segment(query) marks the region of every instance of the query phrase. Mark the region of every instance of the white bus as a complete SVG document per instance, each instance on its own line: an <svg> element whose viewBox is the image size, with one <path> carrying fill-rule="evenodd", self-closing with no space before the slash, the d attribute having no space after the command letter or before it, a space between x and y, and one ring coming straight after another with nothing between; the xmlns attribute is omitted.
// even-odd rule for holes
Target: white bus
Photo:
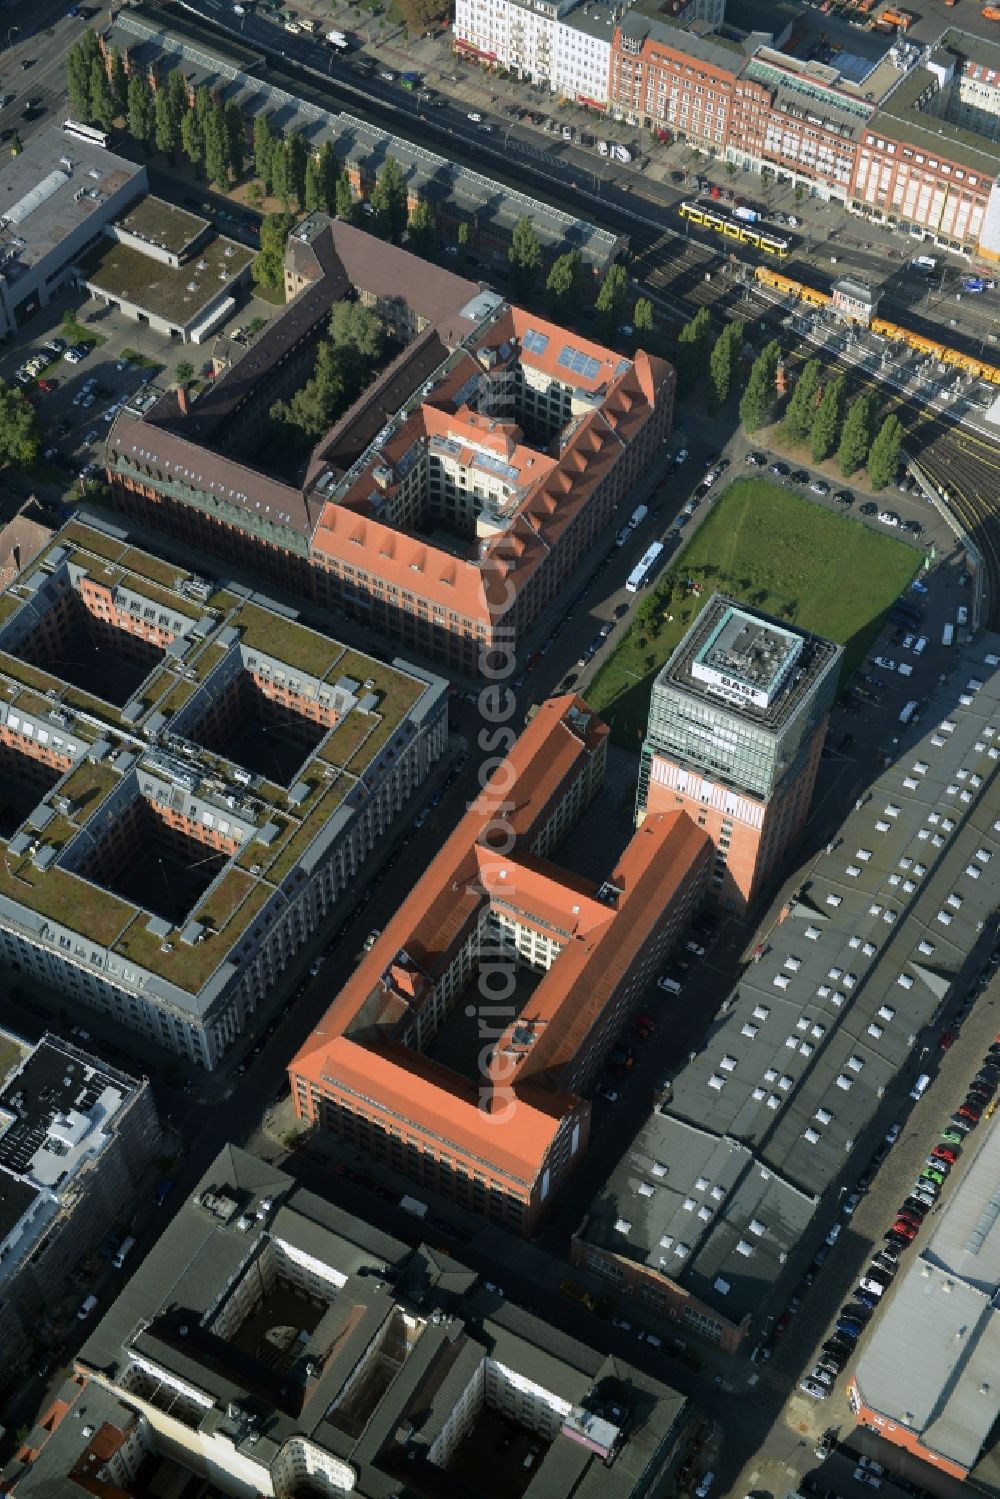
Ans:
<svg viewBox="0 0 1000 1499"><path fill-rule="evenodd" d="M101 129L68 119L62 125L63 133L75 138L106 148L109 140L109 132Z"/></svg>
<svg viewBox="0 0 1000 1499"><path fill-rule="evenodd" d="M625 585L627 591L635 593L647 582L662 556L664 549L662 543L656 542L649 547L627 579Z"/></svg>

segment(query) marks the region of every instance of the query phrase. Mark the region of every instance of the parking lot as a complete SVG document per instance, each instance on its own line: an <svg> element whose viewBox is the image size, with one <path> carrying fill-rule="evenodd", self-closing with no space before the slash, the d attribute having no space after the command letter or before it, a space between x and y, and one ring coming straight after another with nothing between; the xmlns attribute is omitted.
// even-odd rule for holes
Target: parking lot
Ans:
<svg viewBox="0 0 1000 1499"><path fill-rule="evenodd" d="M17 332L0 355L0 377L15 384L17 371L50 343L62 346L33 380L22 388L36 406L43 429L44 466L31 485L42 494L65 493L88 464L99 468L115 409L149 379L168 386L175 378L178 365L187 361L195 367L196 377L204 377L210 346L184 345L156 334L147 325L135 323L97 301L68 289ZM65 313L72 312L92 347L76 364L66 356L75 339L62 323ZM271 305L254 300L236 315L242 323L256 316L271 317L275 310Z"/></svg>

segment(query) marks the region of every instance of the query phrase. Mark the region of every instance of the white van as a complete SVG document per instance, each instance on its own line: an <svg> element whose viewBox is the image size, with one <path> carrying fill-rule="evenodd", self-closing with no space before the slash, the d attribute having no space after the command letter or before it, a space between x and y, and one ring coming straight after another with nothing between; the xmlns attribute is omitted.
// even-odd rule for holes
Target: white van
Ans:
<svg viewBox="0 0 1000 1499"><path fill-rule="evenodd" d="M917 709L918 704L917 700L911 700L905 704L899 715L899 722L905 724L909 723Z"/></svg>
<svg viewBox="0 0 1000 1499"><path fill-rule="evenodd" d="M930 1074L922 1073L917 1079L910 1093L910 1097L915 1101L919 1100L930 1085L931 1079Z"/></svg>
<svg viewBox="0 0 1000 1499"><path fill-rule="evenodd" d="M911 265L927 272L932 273L936 271L938 266L938 260L934 257L924 255L920 255L912 258Z"/></svg>
<svg viewBox="0 0 1000 1499"><path fill-rule="evenodd" d="M77 1315L80 1320L86 1320L96 1308L98 1304L98 1300L95 1295L91 1294L85 1298L78 1310Z"/></svg>
<svg viewBox="0 0 1000 1499"><path fill-rule="evenodd" d="M123 1241L114 1255L113 1264L115 1268L119 1269L123 1268L125 1260L135 1245L136 1241L134 1237L128 1236Z"/></svg>
<svg viewBox="0 0 1000 1499"><path fill-rule="evenodd" d="M944 625L942 636L942 645L947 647L952 645L954 638L954 627L950 622Z"/></svg>
<svg viewBox="0 0 1000 1499"><path fill-rule="evenodd" d="M957 610L957 622L960 627L966 627L968 623L968 608L965 606L959 606Z"/></svg>
<svg viewBox="0 0 1000 1499"><path fill-rule="evenodd" d="M908 677L912 675L913 669L912 664L902 661L897 664L896 670L899 674Z"/></svg>
<svg viewBox="0 0 1000 1499"><path fill-rule="evenodd" d="M682 986L678 981L668 976L663 976L658 979L657 984L658 988L674 995L679 995L682 991Z"/></svg>

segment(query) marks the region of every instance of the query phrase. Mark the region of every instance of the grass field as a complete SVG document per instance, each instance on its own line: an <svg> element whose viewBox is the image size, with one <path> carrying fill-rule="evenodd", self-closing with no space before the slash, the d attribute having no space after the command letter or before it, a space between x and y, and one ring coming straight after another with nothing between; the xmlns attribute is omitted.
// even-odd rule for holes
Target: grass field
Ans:
<svg viewBox="0 0 1000 1499"><path fill-rule="evenodd" d="M753 478L734 481L647 596L618 648L585 692L588 702L608 720L616 743L637 750L644 735L652 680L709 598L717 590L844 645L843 680L855 670L880 629L886 611L920 568L922 554L908 544L878 533L861 522L834 513L766 480Z"/></svg>

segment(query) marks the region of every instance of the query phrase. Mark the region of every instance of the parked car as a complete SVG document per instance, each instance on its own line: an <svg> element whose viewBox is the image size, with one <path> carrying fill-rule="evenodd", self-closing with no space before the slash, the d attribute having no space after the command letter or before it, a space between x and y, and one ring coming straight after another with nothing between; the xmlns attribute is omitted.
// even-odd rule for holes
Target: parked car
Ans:
<svg viewBox="0 0 1000 1499"><path fill-rule="evenodd" d="M833 492L833 500L847 507L853 506L855 497L851 491L844 489Z"/></svg>
<svg viewBox="0 0 1000 1499"><path fill-rule="evenodd" d="M831 1392L829 1388L819 1383L815 1380L807 1377L800 1382L799 1388L805 1393L817 1400L823 1400L827 1398Z"/></svg>
<svg viewBox="0 0 1000 1499"><path fill-rule="evenodd" d="M958 1151L950 1146L942 1145L937 1145L932 1149L930 1159L939 1158L951 1165L956 1163L958 1156Z"/></svg>
<svg viewBox="0 0 1000 1499"><path fill-rule="evenodd" d="M863 1329L863 1324L859 1319L848 1316L841 1316L835 1323L836 1331L852 1341L856 1341L860 1336Z"/></svg>
<svg viewBox="0 0 1000 1499"><path fill-rule="evenodd" d="M825 496L830 493L831 487L828 482L822 479L816 479L810 485L810 490L814 493Z"/></svg>

